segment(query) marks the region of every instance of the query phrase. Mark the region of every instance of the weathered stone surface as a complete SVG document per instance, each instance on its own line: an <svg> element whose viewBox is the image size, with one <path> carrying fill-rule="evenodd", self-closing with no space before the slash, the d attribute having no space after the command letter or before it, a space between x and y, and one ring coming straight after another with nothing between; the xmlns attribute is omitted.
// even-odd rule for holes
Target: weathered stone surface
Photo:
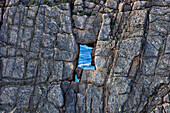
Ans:
<svg viewBox="0 0 170 113"><path fill-rule="evenodd" d="M77 77L79 80L81 78L83 69L81 67L77 67L75 71L76 71Z"/></svg>
<svg viewBox="0 0 170 113"><path fill-rule="evenodd" d="M124 39L120 45L120 49L117 53L117 59L115 63L114 69L114 73L125 73L127 74L130 68L130 63L131 65L132 61L134 58L135 57L140 55L140 52L142 44L142 39L140 38L131 38L126 40L125 41Z"/></svg>
<svg viewBox="0 0 170 113"><path fill-rule="evenodd" d="M117 9L118 5L118 2L120 1L116 0L107 0L105 4L106 6L106 7L110 8Z"/></svg>
<svg viewBox="0 0 170 113"><path fill-rule="evenodd" d="M65 79L72 80L73 78L74 71L76 67L75 66L75 62L64 62L64 66L62 67L64 67L64 71L62 79L65 80Z"/></svg>
<svg viewBox="0 0 170 113"><path fill-rule="evenodd" d="M170 53L170 35L168 35L166 45L165 53Z"/></svg>
<svg viewBox="0 0 170 113"><path fill-rule="evenodd" d="M169 0L135 1L137 0L47 0L1 0L0 3L0 89L0 112L10 112L23 113L27 112L48 113L125 113L142 113L169 112L170 70L170 39L169 30L170 32ZM94 49L91 55L93 59L92 63L95 66L95 70L80 69L78 72L77 69L80 50L80 44L86 44ZM80 82L75 82L75 73L80 78Z"/></svg>
<svg viewBox="0 0 170 113"><path fill-rule="evenodd" d="M156 58L147 58L143 59L143 74L146 75L153 75L154 73L157 60Z"/></svg>
<svg viewBox="0 0 170 113"><path fill-rule="evenodd" d="M85 27L85 25L87 17L86 15L81 16L73 15L73 18L75 22L75 27L80 29L84 29Z"/></svg>
<svg viewBox="0 0 170 113"><path fill-rule="evenodd" d="M103 88L101 87L97 87L93 85L89 84L87 89L86 90L87 95L86 102L86 112L91 112L98 113L103 112L103 108L102 110L103 106L103 96L102 91L103 93Z"/></svg>
<svg viewBox="0 0 170 113"><path fill-rule="evenodd" d="M103 14L102 17L103 21L102 19L103 22L102 23L101 29L99 33L98 40L103 40L104 41L108 39L109 39L109 34L111 30L110 25L111 20L108 14Z"/></svg>
<svg viewBox="0 0 170 113"><path fill-rule="evenodd" d="M86 83L90 83L95 84L99 86L103 85L104 83L105 78L106 76L105 72L94 70L96 71L92 70L86 70L84 69L82 73L81 82Z"/></svg>
<svg viewBox="0 0 170 113"><path fill-rule="evenodd" d="M155 46L151 45L153 44L149 42L146 42L146 45L145 56L157 56L158 54L158 50L156 50Z"/></svg>
<svg viewBox="0 0 170 113"><path fill-rule="evenodd" d="M2 73L2 77L10 77L18 79L22 79L23 78L25 69L24 68L24 59L22 58L11 58L9 59L5 58L1 58L3 66L2 64L2 71L1 69Z"/></svg>
<svg viewBox="0 0 170 113"><path fill-rule="evenodd" d="M86 109L85 111L86 107L85 109L85 96L79 93L77 95L77 101L76 108L76 112L81 113L79 112L84 113L85 113Z"/></svg>
<svg viewBox="0 0 170 113"><path fill-rule="evenodd" d="M115 41L97 41L96 49L95 52L95 56L108 56L108 54L112 54L113 50L113 49L115 46Z"/></svg>
<svg viewBox="0 0 170 113"><path fill-rule="evenodd" d="M170 67L169 69L170 63L169 64L170 58L170 56L168 55L165 55L161 56L161 57L158 62L156 70L156 74L163 76L169 76L170 74Z"/></svg>
<svg viewBox="0 0 170 113"><path fill-rule="evenodd" d="M133 10L138 10L136 9L140 10L138 9L145 9L143 8L147 7L148 3L149 5L148 1L136 1L135 3L134 1Z"/></svg>
<svg viewBox="0 0 170 113"><path fill-rule="evenodd" d="M55 81L53 80L57 81L55 80L59 81L62 80L63 72L64 66L63 68L64 63L61 61L55 61L51 60L50 63L50 68L52 71L52 73L50 77L49 76L49 81Z"/></svg>
<svg viewBox="0 0 170 113"><path fill-rule="evenodd" d="M2 8L0 8L0 17L2 14ZM2 18L0 18L0 22L2 22Z"/></svg>
<svg viewBox="0 0 170 113"><path fill-rule="evenodd" d="M0 100L1 98L1 104L9 104L14 105L16 103L16 99L18 87L6 87L2 90L1 88L1 93L2 91L1 95Z"/></svg>
<svg viewBox="0 0 170 113"><path fill-rule="evenodd" d="M81 28L82 28L84 29L79 29L77 26L75 30L74 28L74 32L76 35L77 40L76 38L77 43L84 44L91 44L95 42L96 42L96 37L95 32L93 28L94 24L93 24L95 20L95 16L90 16L88 19L87 17L86 15L85 18L87 18L86 20L86 24L84 19L80 21L84 21L80 23L83 24ZM98 22L97 24L99 24Z"/></svg>
<svg viewBox="0 0 170 113"><path fill-rule="evenodd" d="M49 92L48 93L48 100L54 104L54 105L59 107L63 106L64 102L64 100L62 90L60 87L60 85L56 85L55 87L55 85L51 87Z"/></svg>
<svg viewBox="0 0 170 113"><path fill-rule="evenodd" d="M31 86L23 86L19 89L17 103L17 108L21 109L25 108L23 109L28 109L29 105L30 97L33 91L33 87Z"/></svg>
<svg viewBox="0 0 170 113"><path fill-rule="evenodd" d="M69 112L76 113L76 103L77 99L76 101L76 96L75 92L71 89L72 90L68 90L66 93L65 101L66 105L65 104L66 110L66 112Z"/></svg>

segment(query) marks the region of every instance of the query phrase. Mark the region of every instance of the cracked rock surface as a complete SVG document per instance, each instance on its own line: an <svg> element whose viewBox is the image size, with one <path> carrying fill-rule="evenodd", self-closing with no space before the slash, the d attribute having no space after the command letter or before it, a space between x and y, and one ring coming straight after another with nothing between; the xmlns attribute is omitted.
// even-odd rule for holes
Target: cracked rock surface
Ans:
<svg viewBox="0 0 170 113"><path fill-rule="evenodd" d="M170 4L169 0L152 0L148 1L124 0L1 0L0 3L0 112L7 112L15 111L15 113L33 113L31 112L44 113L168 113L170 110L170 36ZM78 61L80 48L80 44L86 44L94 48L92 54L95 70L89 70L78 68ZM74 82L77 67L79 75L80 82Z"/></svg>

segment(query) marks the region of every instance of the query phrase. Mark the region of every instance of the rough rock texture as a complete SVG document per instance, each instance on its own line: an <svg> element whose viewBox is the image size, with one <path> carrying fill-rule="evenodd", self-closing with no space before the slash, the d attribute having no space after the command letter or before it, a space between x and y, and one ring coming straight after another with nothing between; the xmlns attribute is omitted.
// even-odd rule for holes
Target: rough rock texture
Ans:
<svg viewBox="0 0 170 113"><path fill-rule="evenodd" d="M7 112L14 111L17 113L31 113L29 112L46 113L166 113L170 112L170 33L170 0L152 0L148 1L124 0L1 0L0 3L0 89L0 112ZM79 50L79 44L85 44L94 47L92 55L93 59L93 63L95 66L95 70L86 70L78 67ZM74 82L76 72L81 82Z"/></svg>

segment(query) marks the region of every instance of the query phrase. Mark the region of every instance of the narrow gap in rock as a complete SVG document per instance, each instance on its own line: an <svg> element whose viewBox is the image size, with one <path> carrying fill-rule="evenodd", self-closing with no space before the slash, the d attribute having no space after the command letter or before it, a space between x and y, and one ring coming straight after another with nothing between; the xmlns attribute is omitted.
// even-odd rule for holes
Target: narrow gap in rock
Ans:
<svg viewBox="0 0 170 113"><path fill-rule="evenodd" d="M86 45L80 45L80 50L79 54L78 67L83 68L81 69L86 69L95 70L95 66L94 66L91 64L92 60L91 54L93 49L93 47L89 47ZM79 78L81 77L77 77L77 73L75 76L75 82L79 82L81 80Z"/></svg>

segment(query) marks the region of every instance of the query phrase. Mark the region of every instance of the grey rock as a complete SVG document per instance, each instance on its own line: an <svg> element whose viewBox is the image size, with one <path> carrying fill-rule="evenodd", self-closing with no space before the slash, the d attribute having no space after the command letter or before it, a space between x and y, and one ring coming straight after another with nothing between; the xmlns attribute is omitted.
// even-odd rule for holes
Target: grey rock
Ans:
<svg viewBox="0 0 170 113"><path fill-rule="evenodd" d="M6 56L7 54L7 48L3 46L0 46L0 56L3 57L1 56Z"/></svg>
<svg viewBox="0 0 170 113"><path fill-rule="evenodd" d="M73 12L75 13L80 12L84 10L82 6L74 6L74 8Z"/></svg>
<svg viewBox="0 0 170 113"><path fill-rule="evenodd" d="M35 37L32 41L31 46L31 51L36 52L40 52L40 50L41 40L40 40L36 38Z"/></svg>
<svg viewBox="0 0 170 113"><path fill-rule="evenodd" d="M112 54L112 50L115 46L115 41L97 41L97 43L95 53L96 56L107 56L108 54Z"/></svg>
<svg viewBox="0 0 170 113"><path fill-rule="evenodd" d="M154 6L151 10L150 14L151 12L151 14L160 15L165 15L165 14L170 12L169 8L167 7L162 7Z"/></svg>
<svg viewBox="0 0 170 113"><path fill-rule="evenodd" d="M54 113L60 113L59 110L60 109L57 109L54 105L50 103L46 103L43 107L43 108L40 109L39 112Z"/></svg>
<svg viewBox="0 0 170 113"><path fill-rule="evenodd" d="M27 58L27 60L34 59L38 59L39 55L38 53L32 52L28 52L26 60Z"/></svg>
<svg viewBox="0 0 170 113"><path fill-rule="evenodd" d="M48 19L46 24L45 22L45 31L48 33L58 33L59 30L58 25L52 18L51 21L48 21Z"/></svg>
<svg viewBox="0 0 170 113"><path fill-rule="evenodd" d="M9 43L14 44L18 43L17 42L17 38L18 36L17 35L17 31L11 30L9 36L10 34Z"/></svg>
<svg viewBox="0 0 170 113"><path fill-rule="evenodd" d="M119 8L118 6L119 12L122 12L124 7L124 3L125 5L124 1L123 3L119 3Z"/></svg>
<svg viewBox="0 0 170 113"><path fill-rule="evenodd" d="M20 1L18 0L6 0L9 1L5 4L12 5L13 5L17 3L18 2Z"/></svg>
<svg viewBox="0 0 170 113"><path fill-rule="evenodd" d="M7 34L7 24L3 24L1 27L0 38L1 41L3 41L7 42L8 37Z"/></svg>
<svg viewBox="0 0 170 113"><path fill-rule="evenodd" d="M134 77L136 74L139 68L140 58L141 57L135 57L132 62L131 67L129 71L129 75L127 76L131 76Z"/></svg>
<svg viewBox="0 0 170 113"><path fill-rule="evenodd" d="M158 75L165 76L169 76L170 72L169 65L170 67L170 64L168 63L170 59L170 57L169 56L165 54L166 55L162 55L158 62L156 70L156 74Z"/></svg>
<svg viewBox="0 0 170 113"><path fill-rule="evenodd" d="M170 35L168 35L166 45L165 53L170 53Z"/></svg>
<svg viewBox="0 0 170 113"><path fill-rule="evenodd" d="M86 1L83 3L85 3L85 7L89 8L90 9L94 8L95 7L95 3Z"/></svg>
<svg viewBox="0 0 170 113"><path fill-rule="evenodd" d="M77 75L78 80L80 77L81 79L83 69L81 67L77 67L75 71Z"/></svg>
<svg viewBox="0 0 170 113"><path fill-rule="evenodd" d="M170 101L170 100L168 93L165 97L164 95L164 102L166 102Z"/></svg>
<svg viewBox="0 0 170 113"><path fill-rule="evenodd" d="M0 103L3 104L9 104L14 105L16 101L17 91L18 87L6 87L2 90L1 88L1 92L2 92L0 97L1 101Z"/></svg>
<svg viewBox="0 0 170 113"><path fill-rule="evenodd" d="M59 50L63 50L73 52L77 52L78 48L78 44L77 44L73 35L63 34L58 34L57 37L57 41L56 46Z"/></svg>
<svg viewBox="0 0 170 113"><path fill-rule="evenodd" d="M136 3L135 1L132 9L134 10L141 9L145 8L148 3L147 1L136 1Z"/></svg>
<svg viewBox="0 0 170 113"><path fill-rule="evenodd" d="M121 107L128 98L128 94L130 91L130 87L131 79L123 77L112 77L110 78L109 79L107 83L107 92L109 92L105 94L109 94L108 93L110 94L106 97L107 99L108 109L106 109L110 112L116 111L120 111L121 110L120 105Z"/></svg>
<svg viewBox="0 0 170 113"><path fill-rule="evenodd" d="M107 63L108 61L108 57L96 56L95 57L95 65L97 70L100 69L107 68L108 67Z"/></svg>
<svg viewBox="0 0 170 113"><path fill-rule="evenodd" d="M53 2L54 4L54 0L47 0L48 2L52 4Z"/></svg>
<svg viewBox="0 0 170 113"><path fill-rule="evenodd" d="M122 10L126 11L130 11L132 9L131 6L132 5L126 4L125 4L123 8L125 8Z"/></svg>
<svg viewBox="0 0 170 113"><path fill-rule="evenodd" d="M157 56L158 54L158 50L156 50L156 48L152 45L153 44L148 41L146 43L146 45L145 56Z"/></svg>
<svg viewBox="0 0 170 113"><path fill-rule="evenodd" d="M117 73L123 73L121 72L127 73L129 68L131 67L127 64L129 63L127 59L125 58L119 57L116 62L115 65L114 72Z"/></svg>
<svg viewBox="0 0 170 113"><path fill-rule="evenodd" d="M168 34L168 26L169 24L167 22L163 21L162 20L161 24L157 23L150 23L149 28L154 31L162 33L166 35Z"/></svg>
<svg viewBox="0 0 170 113"><path fill-rule="evenodd" d="M103 88L101 87L97 87L91 84L88 84L88 86L86 90L87 97L86 95L87 98L86 99L87 104L86 102L86 108L87 112L92 112L96 113L103 112L103 108L102 110L103 104L103 96L102 91L103 93Z"/></svg>
<svg viewBox="0 0 170 113"><path fill-rule="evenodd" d="M78 85L78 89L79 93L84 95L85 93L86 88L86 84L80 82Z"/></svg>
<svg viewBox="0 0 170 113"><path fill-rule="evenodd" d="M159 21L163 20L164 21L168 21L170 18L167 14L163 16L161 15L150 14L149 17L149 22Z"/></svg>
<svg viewBox="0 0 170 113"><path fill-rule="evenodd" d="M107 74L105 72L99 71L96 70L94 76L94 81L93 79L94 82L92 83L100 86L104 85L104 82Z"/></svg>
<svg viewBox="0 0 170 113"><path fill-rule="evenodd" d="M65 94L69 88L71 84L69 81L63 81L62 84L62 89Z"/></svg>
<svg viewBox="0 0 170 113"><path fill-rule="evenodd" d="M147 38L150 44L151 44L157 49L155 50L159 50L161 46L163 40L161 36L148 36Z"/></svg>
<svg viewBox="0 0 170 113"><path fill-rule="evenodd" d="M143 83L145 87L144 91L145 89L145 95L149 97L151 95L155 92L156 91L154 91L156 87L160 86L160 84L167 84L169 82L168 77L157 77L159 76L155 77L151 76L149 77L145 76L141 82L143 82Z"/></svg>
<svg viewBox="0 0 170 113"><path fill-rule="evenodd" d="M74 5L83 5L83 0L75 0Z"/></svg>
<svg viewBox="0 0 170 113"><path fill-rule="evenodd" d="M76 37L77 39L76 38L77 43L86 44L90 44L95 42L96 40L96 36L95 38L94 31L92 29L84 30L80 30L78 29L74 31L77 35Z"/></svg>
<svg viewBox="0 0 170 113"><path fill-rule="evenodd" d="M111 20L108 14L103 14L102 16L103 20L100 32L99 33L98 40L103 40L104 41L109 39L109 34L111 30L110 25Z"/></svg>
<svg viewBox="0 0 170 113"><path fill-rule="evenodd" d="M125 93L129 93L130 91L130 87L131 79L123 77L113 77L109 78L109 79L107 83L107 86L113 89L110 90L115 93L113 94L115 95L124 94Z"/></svg>
<svg viewBox="0 0 170 113"><path fill-rule="evenodd" d="M94 70L86 70L84 69L82 73L81 82L87 83L85 82L91 82L92 83L94 79Z"/></svg>
<svg viewBox="0 0 170 113"><path fill-rule="evenodd" d="M85 24L87 19L87 16L86 15L80 16L74 15L72 16L75 24L75 27L80 29L84 29L85 28Z"/></svg>
<svg viewBox="0 0 170 113"><path fill-rule="evenodd" d="M81 82L86 83L91 83L96 85L101 86L104 84L105 76L106 76L105 72L94 70L96 71L92 70L85 70L84 68L82 75Z"/></svg>
<svg viewBox="0 0 170 113"><path fill-rule="evenodd" d="M117 9L118 5L118 2L120 1L116 0L107 0L105 4L106 7L110 8Z"/></svg>
<svg viewBox="0 0 170 113"><path fill-rule="evenodd" d="M22 79L24 74L25 69L24 68L24 63L25 63L23 58L12 58L8 59L4 58L3 58L2 62L3 61L2 76L5 77L9 77L10 76L14 78L18 78Z"/></svg>
<svg viewBox="0 0 170 113"><path fill-rule="evenodd" d="M41 67L40 66L39 72L37 76L37 83L41 82L45 82L47 79L47 78L50 74L49 66L49 62L46 60L41 59L40 63Z"/></svg>
<svg viewBox="0 0 170 113"><path fill-rule="evenodd" d="M55 52L54 59L58 60L67 61L75 61L75 59L77 58L77 54L79 53L74 52L76 53L72 52L66 51L60 51L59 49L55 48L54 49Z"/></svg>
<svg viewBox="0 0 170 113"><path fill-rule="evenodd" d="M37 75L36 76L39 66L39 62L36 60L30 60L28 63L28 65L26 74L26 78L36 77Z"/></svg>
<svg viewBox="0 0 170 113"><path fill-rule="evenodd" d="M132 38L125 40L124 39L120 45L120 51L119 56L125 57L131 59L135 58L134 57L139 55L140 54L140 50L142 45L141 46L142 42L142 38L138 37L136 38ZM133 52L134 53L131 52L132 50Z"/></svg>
<svg viewBox="0 0 170 113"><path fill-rule="evenodd" d="M34 23L33 19L27 18L26 21L25 25L31 27L35 24Z"/></svg>
<svg viewBox="0 0 170 113"><path fill-rule="evenodd" d="M15 56L16 50L16 49L12 47L8 47L8 56Z"/></svg>
<svg viewBox="0 0 170 113"><path fill-rule="evenodd" d="M72 89L71 89L66 92L65 103L68 103L64 106L66 107L66 111L73 113L76 113L76 104L77 98L76 100L76 95Z"/></svg>
<svg viewBox="0 0 170 113"><path fill-rule="evenodd" d="M95 2L90 0L77 0L71 3L71 1L47 0L45 4L45 0L19 0L6 0L6 6L0 9L0 15L3 16L3 20L0 31L0 107L0 111L11 112L16 107L16 112L38 112L57 113L61 112L72 113L86 112L101 113L106 112L111 113L118 112L122 113L130 112L134 113L145 112L168 112L169 104L169 76L170 72L169 65L169 29L169 0L153 0L152 2L142 1L133 1L127 0L123 1L113 0L96 0ZM80 69L80 82L75 82L75 72L78 64L79 44L86 44L94 47L92 54L95 70L85 70ZM1 7L4 1L0 1ZM23 5L29 5L28 7ZM14 4L11 6L7 5Z"/></svg>
<svg viewBox="0 0 170 113"><path fill-rule="evenodd" d="M0 15L2 15L2 8L0 8ZM2 21L0 17L0 23Z"/></svg>
<svg viewBox="0 0 170 113"><path fill-rule="evenodd" d="M55 103L53 104L60 107L63 106L64 102L64 100L62 90L60 87L60 85L54 85L50 90L48 94L48 100L53 103Z"/></svg>
<svg viewBox="0 0 170 113"><path fill-rule="evenodd" d="M79 112L84 113L85 113L86 109L85 111L85 96L79 93L77 95L77 101L76 108L76 112L81 113Z"/></svg>
<svg viewBox="0 0 170 113"><path fill-rule="evenodd" d="M43 34L42 36L43 40L42 38L42 43L44 47L53 48L55 43L54 43L56 39L56 37L52 35L47 34Z"/></svg>
<svg viewBox="0 0 170 113"><path fill-rule="evenodd" d="M49 76L49 81L54 81L55 80L59 81L62 80L63 72L63 62L61 61L50 61L50 68L52 71L52 73L50 77Z"/></svg>
<svg viewBox="0 0 170 113"><path fill-rule="evenodd" d="M23 36L20 43L21 43L21 47L27 50L31 49L30 48L30 42L32 37L33 29L31 28L25 28L24 31Z"/></svg>
<svg viewBox="0 0 170 113"><path fill-rule="evenodd" d="M43 48L41 52L42 52L43 57L48 58L52 58L54 54L54 50L49 48Z"/></svg>
<svg viewBox="0 0 170 113"><path fill-rule="evenodd" d="M116 53L118 53L117 55L119 56L116 61L115 63L114 70L115 73L128 73L128 71L130 68L130 64L134 58L134 57L139 55L140 54L140 50L142 45L141 46L142 42L141 44L142 39L140 38L130 38L132 39L123 40L120 46L120 50ZM132 50L133 52L133 53L131 52Z"/></svg>
<svg viewBox="0 0 170 113"><path fill-rule="evenodd" d="M20 108L26 108L27 109L29 105L30 97L32 93L33 89L33 87L29 86L22 86L19 90L18 94L17 107L18 108L22 109Z"/></svg>
<svg viewBox="0 0 170 113"><path fill-rule="evenodd" d="M147 15L147 10L145 9L146 10L132 11L133 12L129 15L131 16L130 21L130 25L131 27L135 27L140 28L145 26L146 25Z"/></svg>
<svg viewBox="0 0 170 113"><path fill-rule="evenodd" d="M155 71L155 67L157 60L156 58L144 58L143 61L143 74L146 75L153 75Z"/></svg>
<svg viewBox="0 0 170 113"><path fill-rule="evenodd" d="M95 16L90 16L86 21L85 29L84 30L78 29L74 29L74 33L76 34L76 39L77 43L86 44L91 44L95 42L96 42L96 38L94 29L93 28L94 24L93 23L95 20Z"/></svg>
<svg viewBox="0 0 170 113"><path fill-rule="evenodd" d="M76 67L75 68L75 63L73 62L64 62L64 67L63 78L61 79L66 80L72 80L73 78L73 74Z"/></svg>
<svg viewBox="0 0 170 113"><path fill-rule="evenodd" d="M29 8L31 10L28 10L28 17L32 19L35 19L37 10L38 8L38 6L33 6Z"/></svg>

